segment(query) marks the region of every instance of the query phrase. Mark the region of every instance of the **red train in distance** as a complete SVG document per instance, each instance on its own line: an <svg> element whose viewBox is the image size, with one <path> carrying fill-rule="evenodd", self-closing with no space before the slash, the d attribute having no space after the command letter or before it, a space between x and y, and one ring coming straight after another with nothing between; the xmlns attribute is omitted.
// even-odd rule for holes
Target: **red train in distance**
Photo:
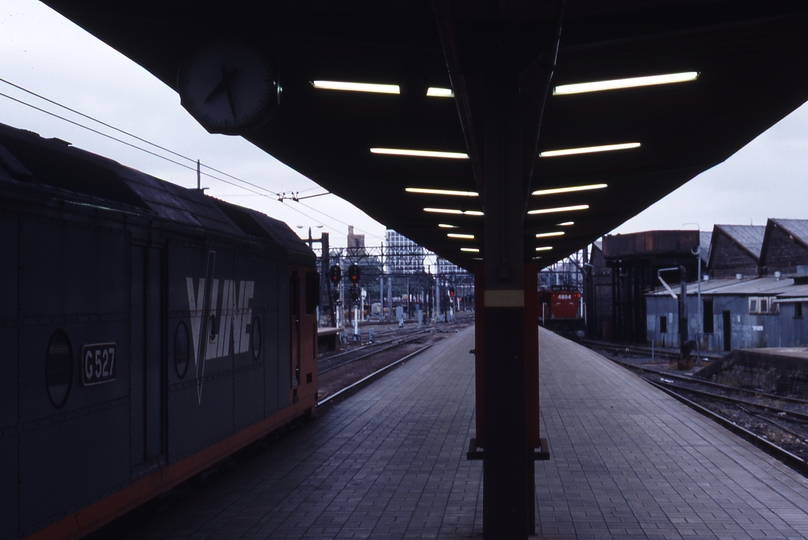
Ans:
<svg viewBox="0 0 808 540"><path fill-rule="evenodd" d="M577 289L554 286L549 289L544 288L539 290L540 311L539 309L540 322L543 326L559 334L577 337L582 337L585 329L585 325L582 310L582 294Z"/></svg>

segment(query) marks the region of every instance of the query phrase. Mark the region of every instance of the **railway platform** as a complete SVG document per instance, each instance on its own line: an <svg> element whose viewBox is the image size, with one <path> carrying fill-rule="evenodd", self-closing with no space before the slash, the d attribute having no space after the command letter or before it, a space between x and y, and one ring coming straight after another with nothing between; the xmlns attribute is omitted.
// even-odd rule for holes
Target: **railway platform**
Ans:
<svg viewBox="0 0 808 540"><path fill-rule="evenodd" d="M327 411L311 423L291 433L226 474L197 485L163 511L138 522L125 539L303 539L350 538L396 539L409 538L461 539L482 538L482 463L464 459L469 440L474 434L473 326L442 342ZM549 440L551 460L536 463L537 536L541 538L749 538L805 538L808 533L808 480L625 370L589 350L542 330L540 342L542 436Z"/></svg>

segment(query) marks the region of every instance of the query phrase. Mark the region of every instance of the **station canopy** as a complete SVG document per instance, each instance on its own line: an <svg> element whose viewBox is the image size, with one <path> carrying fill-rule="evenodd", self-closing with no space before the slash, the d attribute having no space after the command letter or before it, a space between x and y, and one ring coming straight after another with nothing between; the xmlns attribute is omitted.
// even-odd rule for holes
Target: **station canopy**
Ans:
<svg viewBox="0 0 808 540"><path fill-rule="evenodd" d="M184 105L211 131L238 134L387 226L466 269L486 252L483 242L485 121L487 81L499 70L519 74L520 133L514 151L520 152L526 205L523 226L526 260L536 256L549 265L596 240L708 168L717 165L808 99L808 3L803 1L605 0L528 1L522 0L347 1L335 2L300 0L44 0L48 5L136 62L180 93Z"/></svg>

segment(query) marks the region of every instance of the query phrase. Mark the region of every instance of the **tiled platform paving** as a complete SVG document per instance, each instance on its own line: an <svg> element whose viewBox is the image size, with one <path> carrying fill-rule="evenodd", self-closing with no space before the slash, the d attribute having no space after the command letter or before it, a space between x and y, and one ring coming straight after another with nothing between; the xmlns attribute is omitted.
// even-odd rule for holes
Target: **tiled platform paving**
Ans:
<svg viewBox="0 0 808 540"><path fill-rule="evenodd" d="M469 438L474 435L473 333L471 328L439 344L338 405L304 428L297 430L234 471L213 480L130 532L129 538L170 539L482 538L482 463L464 460ZM552 460L536 464L537 532L544 538L808 538L808 480L599 356L551 334L541 332L541 388L543 435L549 438Z"/></svg>
<svg viewBox="0 0 808 540"><path fill-rule="evenodd" d="M469 438L474 426L474 383L473 326L461 333L444 340L333 408L306 426L286 436L251 461L205 486L132 532L128 538L205 539L292 539L371 538L375 539L436 538L459 539L481 536L482 463L464 460Z"/></svg>
<svg viewBox="0 0 808 540"><path fill-rule="evenodd" d="M537 486L538 522L543 538L716 538L727 539L808 538L808 480L804 477L597 354L543 331L540 338L540 369L543 433L549 439L552 461L537 464Z"/></svg>

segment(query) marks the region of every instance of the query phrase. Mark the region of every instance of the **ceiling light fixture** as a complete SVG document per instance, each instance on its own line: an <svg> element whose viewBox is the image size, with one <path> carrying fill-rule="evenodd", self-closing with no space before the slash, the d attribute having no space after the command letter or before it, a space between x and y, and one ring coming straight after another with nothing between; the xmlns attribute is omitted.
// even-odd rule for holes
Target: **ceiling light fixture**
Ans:
<svg viewBox="0 0 808 540"><path fill-rule="evenodd" d="M571 206L559 207L552 208L548 208L532 210L528 211L529 216L530 215L545 214L572 211L584 210L589 209L589 205L575 205Z"/></svg>
<svg viewBox="0 0 808 540"><path fill-rule="evenodd" d="M608 187L604 182L600 184L596 184L576 186L538 190L532 192L532 196L539 196L555 194L567 193L601 189Z"/></svg>
<svg viewBox="0 0 808 540"><path fill-rule="evenodd" d="M574 225L574 221L566 221L568 222L563 222L556 225L557 226L566 227Z"/></svg>
<svg viewBox="0 0 808 540"><path fill-rule="evenodd" d="M454 97L453 91L449 88L433 87L428 87L426 95L432 97L446 97L450 98Z"/></svg>
<svg viewBox="0 0 808 540"><path fill-rule="evenodd" d="M402 156L427 157L450 159L468 159L469 157L467 153L438 151L422 150L408 149L386 148L370 148L371 153L378 154Z"/></svg>
<svg viewBox="0 0 808 540"><path fill-rule="evenodd" d="M465 252L475 253L479 253L481 249L477 248L462 247L461 249L460 247L460 251Z"/></svg>
<svg viewBox="0 0 808 540"><path fill-rule="evenodd" d="M565 231L553 231L555 232L538 233L534 236L537 238L541 238L556 237L565 235Z"/></svg>
<svg viewBox="0 0 808 540"><path fill-rule="evenodd" d="M541 247L537 247L534 249L538 252L545 251L549 251L553 249L553 247L551 246L539 246Z"/></svg>
<svg viewBox="0 0 808 540"><path fill-rule="evenodd" d="M639 77L581 83L577 83L557 86L553 90L553 95L566 95L601 91L651 86L695 81L699 76L700 72L682 72L669 74Z"/></svg>
<svg viewBox="0 0 808 540"><path fill-rule="evenodd" d="M459 227L454 225L448 224L444 224L442 223L437 226L440 228L445 228L452 229L459 228Z"/></svg>
<svg viewBox="0 0 808 540"><path fill-rule="evenodd" d="M437 213L448 214L461 215L480 216L485 215L480 211L469 210L465 211L456 209L432 208L424 208L424 212Z"/></svg>
<svg viewBox="0 0 808 540"><path fill-rule="evenodd" d="M452 238L474 240L475 236L471 234L449 233L448 232L447 237Z"/></svg>
<svg viewBox="0 0 808 540"><path fill-rule="evenodd" d="M478 193L476 192L453 190L436 189L426 188L409 188L409 187L404 190L410 193L426 194L439 195L460 196L469 197L477 197Z"/></svg>
<svg viewBox="0 0 808 540"><path fill-rule="evenodd" d="M624 143L586 147L564 149L543 151L538 156L542 158L564 156L583 154L605 152L632 149L640 147L642 143L636 142L632 142L628 143Z"/></svg>
<svg viewBox="0 0 808 540"><path fill-rule="evenodd" d="M390 94L400 94L400 88L398 85L366 83L338 81L333 81L315 80L310 83L316 88L319 89L347 91L373 93Z"/></svg>

